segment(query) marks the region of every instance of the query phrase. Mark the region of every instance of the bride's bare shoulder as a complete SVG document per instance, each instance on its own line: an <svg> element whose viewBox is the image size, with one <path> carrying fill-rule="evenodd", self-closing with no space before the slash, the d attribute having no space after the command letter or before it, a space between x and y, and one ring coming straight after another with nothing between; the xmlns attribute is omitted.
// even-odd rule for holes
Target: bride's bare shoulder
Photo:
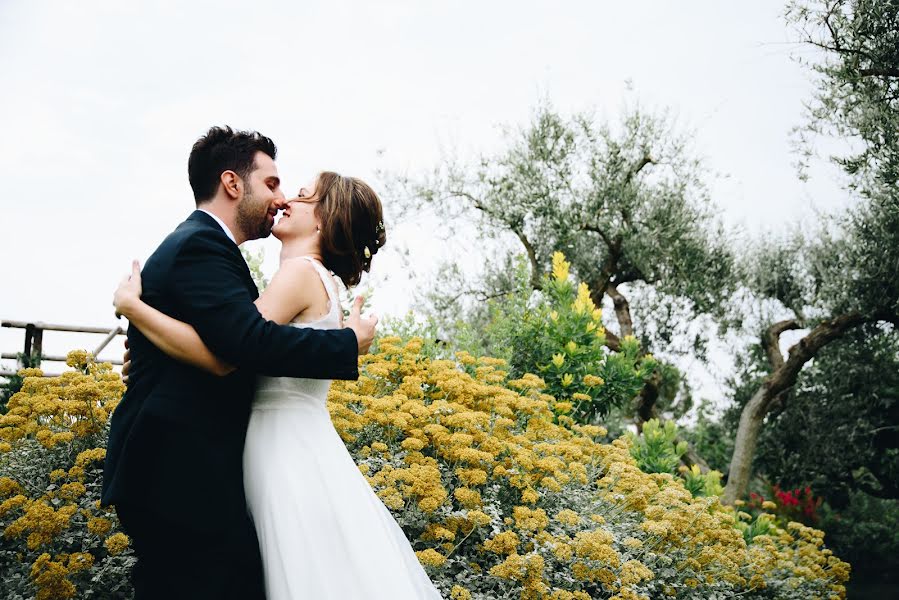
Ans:
<svg viewBox="0 0 899 600"><path fill-rule="evenodd" d="M311 262L301 257L284 260L268 285L257 300L255 304L265 318L281 323L289 322L296 316L311 306L320 302L320 294L313 282L320 279L319 275Z"/></svg>
<svg viewBox="0 0 899 600"><path fill-rule="evenodd" d="M283 260L275 274L275 277L304 280L319 276L312 262L314 259L303 256Z"/></svg>

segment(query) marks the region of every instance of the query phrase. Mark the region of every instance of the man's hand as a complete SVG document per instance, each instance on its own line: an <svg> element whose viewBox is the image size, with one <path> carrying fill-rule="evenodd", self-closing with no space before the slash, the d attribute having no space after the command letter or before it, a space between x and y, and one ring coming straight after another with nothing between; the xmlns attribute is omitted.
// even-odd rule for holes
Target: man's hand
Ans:
<svg viewBox="0 0 899 600"><path fill-rule="evenodd" d="M119 285L114 294L114 298L113 303L115 307L115 315L117 319L123 316L128 317L131 313L131 308L140 301L142 290L142 284L140 272L140 264L137 260L133 260L132 265L132 271L130 275L126 276L120 281Z"/></svg>
<svg viewBox="0 0 899 600"><path fill-rule="evenodd" d="M374 314L363 319L361 315L361 311L364 301L364 296L357 296L344 327L352 329L356 335L360 355L367 354L369 350L373 340L378 319Z"/></svg>
<svg viewBox="0 0 899 600"><path fill-rule="evenodd" d="M123 382L127 385L128 381L128 373L130 370L130 366L131 362L130 357L130 351L127 338L126 338L124 343L125 347L125 351L123 357L123 364L121 373Z"/></svg>

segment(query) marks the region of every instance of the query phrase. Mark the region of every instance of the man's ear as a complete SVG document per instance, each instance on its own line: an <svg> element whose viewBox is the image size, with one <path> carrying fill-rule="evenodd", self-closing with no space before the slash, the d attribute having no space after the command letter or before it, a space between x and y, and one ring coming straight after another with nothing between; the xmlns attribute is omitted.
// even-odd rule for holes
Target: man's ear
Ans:
<svg viewBox="0 0 899 600"><path fill-rule="evenodd" d="M241 187L243 183L241 179L234 171L227 170L222 172L220 178L224 191L231 199L236 200L240 198L241 192Z"/></svg>

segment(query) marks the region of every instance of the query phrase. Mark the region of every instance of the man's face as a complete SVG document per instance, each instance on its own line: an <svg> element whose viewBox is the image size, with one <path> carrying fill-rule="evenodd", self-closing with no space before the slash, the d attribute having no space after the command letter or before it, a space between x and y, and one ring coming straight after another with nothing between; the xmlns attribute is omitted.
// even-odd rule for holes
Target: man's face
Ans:
<svg viewBox="0 0 899 600"><path fill-rule="evenodd" d="M255 168L244 181L244 194L237 206L237 224L246 239L257 239L269 236L278 211L284 208L285 198L280 188L280 181L274 159L262 152L257 152L254 159Z"/></svg>

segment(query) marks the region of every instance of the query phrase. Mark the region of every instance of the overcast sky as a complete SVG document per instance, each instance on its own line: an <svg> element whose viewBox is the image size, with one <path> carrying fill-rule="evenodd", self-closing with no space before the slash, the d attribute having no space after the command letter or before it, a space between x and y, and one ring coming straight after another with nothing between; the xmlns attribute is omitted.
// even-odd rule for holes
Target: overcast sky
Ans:
<svg viewBox="0 0 899 600"><path fill-rule="evenodd" d="M277 2L175 1L133 2L0 0L0 171L3 183L0 217L0 318L86 325L113 325L111 293L132 257L142 259L194 208L185 170L190 144L213 123L256 129L273 138L279 146L278 166L288 193L325 167L372 180L377 169L416 173L432 167L449 148L464 158L501 147L500 125L524 125L537 101L546 96L562 113L594 109L599 118L615 119L626 101L673 112L684 129L695 131L695 149L709 167L712 197L726 223L752 231L783 228L785 222L838 208L847 202L833 171L820 167L809 184L797 180L789 143L790 128L802 122L802 104L812 93L808 73L790 57L798 51L782 18L783 2L660 1L610 2L359 1ZM411 245L413 269L422 274L433 268L442 250L412 219L388 230L391 242L374 262L375 309L380 315L406 312L410 291L396 252ZM92 348L100 339L47 333L44 352L60 353L79 344ZM3 352L20 351L23 331L2 329L0 343ZM251 243L250 248L265 248L269 276L277 265L276 241Z"/></svg>

